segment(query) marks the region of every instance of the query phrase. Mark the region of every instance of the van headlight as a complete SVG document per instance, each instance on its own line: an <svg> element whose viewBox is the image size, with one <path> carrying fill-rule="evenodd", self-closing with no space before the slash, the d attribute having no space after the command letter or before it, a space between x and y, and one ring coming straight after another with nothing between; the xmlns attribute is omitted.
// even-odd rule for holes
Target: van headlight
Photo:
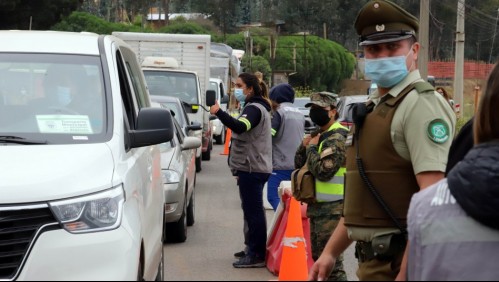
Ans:
<svg viewBox="0 0 499 282"><path fill-rule="evenodd" d="M168 184L179 183L180 181L180 175L178 172L171 170L162 170L163 182L164 184Z"/></svg>
<svg viewBox="0 0 499 282"><path fill-rule="evenodd" d="M95 194L73 199L54 202L49 203L53 213L63 227L70 233L86 233L113 230L120 226L121 222L125 197L122 185L107 191Z"/></svg>

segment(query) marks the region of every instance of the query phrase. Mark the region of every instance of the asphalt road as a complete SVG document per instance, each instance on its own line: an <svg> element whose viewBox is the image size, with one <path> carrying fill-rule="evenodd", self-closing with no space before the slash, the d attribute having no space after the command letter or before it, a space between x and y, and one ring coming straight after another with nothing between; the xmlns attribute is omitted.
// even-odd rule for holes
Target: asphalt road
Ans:
<svg viewBox="0 0 499 282"><path fill-rule="evenodd" d="M238 191L235 180L230 174L227 164L227 157L220 155L224 146L216 145L212 154L212 159L208 162L203 162L203 170L198 175L195 196L195 225L188 228L188 238L186 242L178 244L165 244L165 280L192 281L263 281L276 280L279 279L265 268L251 269L236 269L231 265L235 260L232 254L244 248L242 231L243 217ZM355 274L356 262L353 256L353 250L351 247L345 254L345 266L349 280L357 280ZM274 214L273 210L267 210L267 217L268 225L272 222Z"/></svg>

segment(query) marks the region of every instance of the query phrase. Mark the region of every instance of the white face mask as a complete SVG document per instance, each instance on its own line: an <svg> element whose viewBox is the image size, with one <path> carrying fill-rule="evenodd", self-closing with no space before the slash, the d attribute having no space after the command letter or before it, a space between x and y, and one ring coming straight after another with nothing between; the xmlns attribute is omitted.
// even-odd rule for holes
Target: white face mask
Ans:
<svg viewBox="0 0 499 282"><path fill-rule="evenodd" d="M390 88L401 82L409 74L409 70L407 67L406 61L408 57L413 51L412 45L411 49L406 56L402 56L390 57L375 59L365 59L365 74L375 82L379 86L383 88ZM411 70L413 65L412 63L410 68Z"/></svg>

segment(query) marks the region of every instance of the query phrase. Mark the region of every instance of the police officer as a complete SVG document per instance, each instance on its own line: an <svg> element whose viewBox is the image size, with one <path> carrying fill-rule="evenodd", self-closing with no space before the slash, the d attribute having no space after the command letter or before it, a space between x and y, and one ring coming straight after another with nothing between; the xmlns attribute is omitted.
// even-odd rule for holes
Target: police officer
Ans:
<svg viewBox="0 0 499 282"><path fill-rule="evenodd" d="M295 154L295 168L300 168L307 164L310 171L316 179L316 203L308 203L307 214L310 220L310 232L312 256L316 261L325 247L331 234L337 226L342 214L343 206L345 163L346 157L345 142L349 130L336 121L338 117L335 97L332 93L320 92L311 95L311 101L305 107L311 107L310 114L312 121L320 127L320 133L314 137L309 136L305 138ZM335 268L327 280L334 281L348 281L343 267L342 256L337 261Z"/></svg>
<svg viewBox="0 0 499 282"><path fill-rule="evenodd" d="M360 11L354 25L360 37L360 44L364 49L366 64L365 68L366 74L378 86L378 90L373 93L364 110L365 115L358 114L356 118L357 124L348 137L347 142L347 166L344 209L343 217L319 259L312 268L309 276L309 280L324 279L333 267L338 257L352 242L356 241L356 255L359 261L359 267L357 274L360 280L392 280L405 278L406 271L405 267L406 229L407 212L412 195L444 178L448 152L454 132L455 124L455 115L445 99L440 95L427 83L423 81L417 68L417 62L420 46L416 39L419 25L418 19L390 1L376 0L367 3Z"/></svg>

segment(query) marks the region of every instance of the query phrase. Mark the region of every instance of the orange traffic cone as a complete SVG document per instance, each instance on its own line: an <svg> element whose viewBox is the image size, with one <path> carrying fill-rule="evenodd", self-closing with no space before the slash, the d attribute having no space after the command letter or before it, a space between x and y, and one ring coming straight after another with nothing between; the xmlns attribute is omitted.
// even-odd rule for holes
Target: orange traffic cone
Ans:
<svg viewBox="0 0 499 282"><path fill-rule="evenodd" d="M290 207L286 229L282 244L283 244L282 258L279 273L279 281L304 281L308 279L308 269L306 249L306 245L303 230L301 210L300 204L296 199L291 198L290 203Z"/></svg>
<svg viewBox="0 0 499 282"><path fill-rule="evenodd" d="M224 150L221 154L222 155L229 155L229 147L231 140L231 129L228 128L226 132L226 134Z"/></svg>

